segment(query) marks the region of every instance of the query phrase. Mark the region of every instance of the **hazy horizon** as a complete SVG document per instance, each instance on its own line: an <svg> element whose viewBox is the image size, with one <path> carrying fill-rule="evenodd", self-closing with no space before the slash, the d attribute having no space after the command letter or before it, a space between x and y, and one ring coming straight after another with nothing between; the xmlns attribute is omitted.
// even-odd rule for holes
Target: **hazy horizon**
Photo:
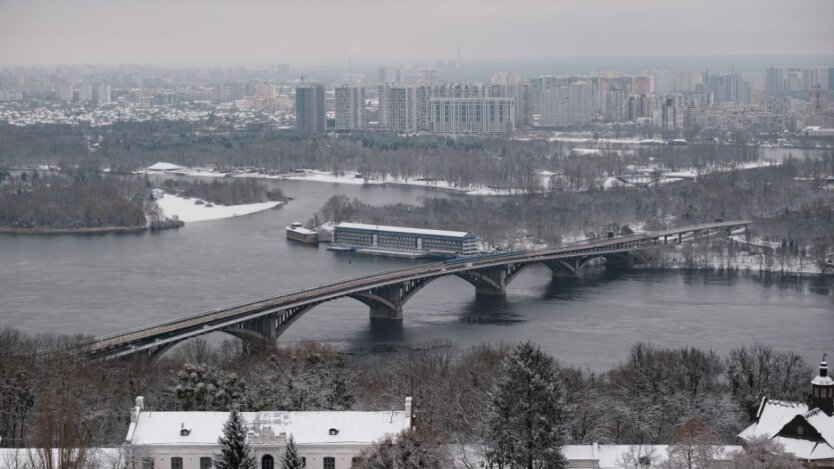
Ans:
<svg viewBox="0 0 834 469"><path fill-rule="evenodd" d="M71 2L52 0L0 0L0 65L135 64L163 66L290 63L302 65L340 64L352 56L354 64L392 63L405 64L457 60L459 50L462 61L673 57L814 56L834 54L834 34L830 25L834 15L834 0L803 0L792 2L761 0L674 2L655 0L524 0L510 4L493 0L444 3L439 0L391 3L380 0L359 0L352 2L246 0L232 3L219 0L166 2L162 0L80 0Z"/></svg>

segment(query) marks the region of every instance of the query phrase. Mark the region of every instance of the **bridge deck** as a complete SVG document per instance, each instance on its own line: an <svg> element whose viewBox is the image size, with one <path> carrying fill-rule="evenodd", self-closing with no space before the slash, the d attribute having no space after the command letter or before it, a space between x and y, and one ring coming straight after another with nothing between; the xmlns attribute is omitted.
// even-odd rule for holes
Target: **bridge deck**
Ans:
<svg viewBox="0 0 834 469"><path fill-rule="evenodd" d="M116 356L134 353L136 348L144 349L227 328L241 322L288 309L322 302L406 281L457 274L464 272L511 264L526 264L552 260L568 259L582 256L614 254L638 250L665 238L695 232L716 230L747 225L751 221L743 220L731 222L719 222L577 243L565 246L533 251L454 264L439 262L391 270L340 280L334 283L281 294L151 325L94 339L80 347L79 352L84 355L95 356L113 351Z"/></svg>

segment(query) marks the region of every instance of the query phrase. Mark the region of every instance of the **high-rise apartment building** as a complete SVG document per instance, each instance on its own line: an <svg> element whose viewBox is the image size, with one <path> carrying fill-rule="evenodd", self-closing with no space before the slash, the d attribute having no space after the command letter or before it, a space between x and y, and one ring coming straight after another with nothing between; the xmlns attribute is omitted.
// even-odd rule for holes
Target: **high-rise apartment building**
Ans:
<svg viewBox="0 0 834 469"><path fill-rule="evenodd" d="M768 67L765 71L765 93L768 95L777 95L783 93L785 90L785 82L784 69L777 67Z"/></svg>
<svg viewBox="0 0 834 469"><path fill-rule="evenodd" d="M340 130L359 130L365 128L364 118L365 96L365 88L360 86L347 84L335 88L335 129Z"/></svg>
<svg viewBox="0 0 834 469"><path fill-rule="evenodd" d="M626 120L627 116L627 94L626 90L618 86L615 86L608 89L606 95L605 120L609 122L621 122Z"/></svg>
<svg viewBox="0 0 834 469"><path fill-rule="evenodd" d="M57 91L57 95L58 99L64 102L71 102L74 98L74 86L69 83L62 83L58 85Z"/></svg>
<svg viewBox="0 0 834 469"><path fill-rule="evenodd" d="M564 127L570 125L569 108L569 96L567 87L552 87L541 92L541 124L547 126Z"/></svg>
<svg viewBox="0 0 834 469"><path fill-rule="evenodd" d="M584 81L577 81L572 83L568 86L569 104L569 112L571 123L581 125L590 122L592 115L592 92L590 82Z"/></svg>
<svg viewBox="0 0 834 469"><path fill-rule="evenodd" d="M518 83L502 84L493 84L490 88L489 96L496 97L512 98L514 103L515 111L514 110L516 128L527 127L532 126L533 122L532 88L529 83L519 82Z"/></svg>
<svg viewBox="0 0 834 469"><path fill-rule="evenodd" d="M106 83L99 83L95 90L95 101L101 103L107 103L111 101L111 86Z"/></svg>
<svg viewBox="0 0 834 469"><path fill-rule="evenodd" d="M403 83L403 75L401 67L382 67L384 68L379 68L378 77L380 84L391 83Z"/></svg>
<svg viewBox="0 0 834 469"><path fill-rule="evenodd" d="M316 83L306 83L297 86L295 100L296 129L304 131L315 132L322 132L326 130L325 95L325 90L323 85Z"/></svg>
<svg viewBox="0 0 834 469"><path fill-rule="evenodd" d="M679 93L690 93L695 91L697 86L698 85L703 82L704 74L701 70L684 70L679 72L678 71L676 90Z"/></svg>
<svg viewBox="0 0 834 469"><path fill-rule="evenodd" d="M387 130L403 133L423 130L425 126L425 118L419 120L417 110L418 106L419 90L427 88L406 84L380 84L379 89L379 118L380 126Z"/></svg>
<svg viewBox="0 0 834 469"><path fill-rule="evenodd" d="M93 87L91 84L83 83L79 85L79 101L86 102L92 102L94 98L93 93Z"/></svg>
<svg viewBox="0 0 834 469"><path fill-rule="evenodd" d="M484 134L514 132L514 108L513 98L478 97L458 98L442 97L429 99L429 121L431 131L436 133L467 134Z"/></svg>

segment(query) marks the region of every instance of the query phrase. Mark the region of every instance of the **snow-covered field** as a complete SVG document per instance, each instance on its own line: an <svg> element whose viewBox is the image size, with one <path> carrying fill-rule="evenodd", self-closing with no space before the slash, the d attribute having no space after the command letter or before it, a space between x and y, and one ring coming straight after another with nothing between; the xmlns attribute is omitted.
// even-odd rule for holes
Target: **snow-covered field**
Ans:
<svg viewBox="0 0 834 469"><path fill-rule="evenodd" d="M205 204L196 204L197 199L187 199L167 193L161 194L157 190L157 203L165 217L171 218L175 216L180 220L187 223L221 219L245 215L270 209L282 203L274 201L259 203L226 206L220 205L214 205L210 207Z"/></svg>

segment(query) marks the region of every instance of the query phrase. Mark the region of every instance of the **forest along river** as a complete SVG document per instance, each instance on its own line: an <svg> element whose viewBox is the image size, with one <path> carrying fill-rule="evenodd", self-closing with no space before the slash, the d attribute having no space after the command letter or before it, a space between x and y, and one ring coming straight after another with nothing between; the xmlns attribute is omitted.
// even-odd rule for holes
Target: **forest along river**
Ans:
<svg viewBox="0 0 834 469"><path fill-rule="evenodd" d="M317 306L292 326L280 341L321 340L349 353L379 353L436 339L448 340L464 347L479 344L533 340L564 363L603 370L620 361L635 342L646 341L665 346L693 346L727 352L730 348L755 342L798 351L813 364L824 350L834 350L834 280L796 279L769 282L752 275L691 274L676 272L600 273L585 279L552 281L547 268L534 266L518 275L505 299L477 300L470 284L453 276L430 283L405 306L402 326L370 324L367 307L349 298ZM371 187L296 181L267 181L296 199L281 208L236 218L188 224L179 230L117 235L0 235L0 326L12 326L28 332L107 334L202 311L371 272L407 265L410 261L339 254L286 241L284 227L292 221L306 221L331 195L344 194L374 204L415 203L420 196L450 197L418 189Z"/></svg>

